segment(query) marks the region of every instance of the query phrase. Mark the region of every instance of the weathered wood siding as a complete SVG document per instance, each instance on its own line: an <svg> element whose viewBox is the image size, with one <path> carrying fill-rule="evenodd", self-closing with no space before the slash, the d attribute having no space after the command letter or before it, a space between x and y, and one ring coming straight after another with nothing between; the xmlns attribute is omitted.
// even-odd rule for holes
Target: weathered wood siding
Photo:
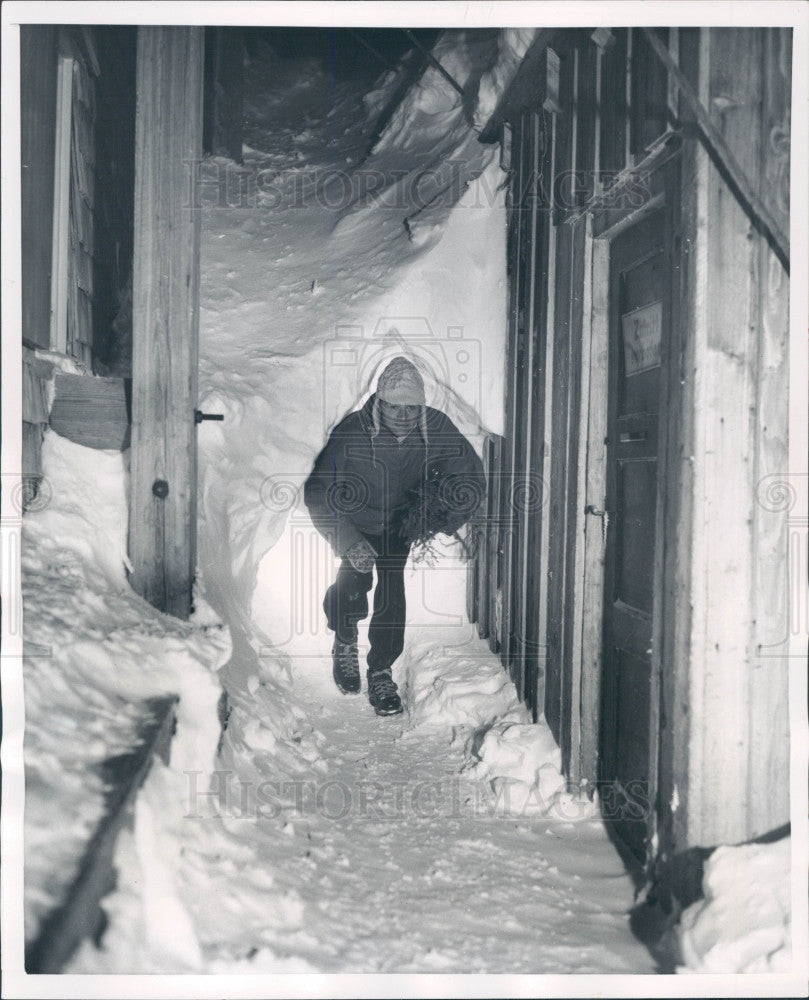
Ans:
<svg viewBox="0 0 809 1000"><path fill-rule="evenodd" d="M787 663L787 503L782 502L788 488L788 276L728 187L724 176L703 146L691 149L697 194L691 232L682 234L696 249L688 258L690 326L693 339L686 374L687 409L692 413L683 447L694 469L683 486L693 519L686 527L691 533L689 571L680 600L691 602L689 629L681 638L687 673L673 715L678 751L673 776L678 804L671 821L678 847L707 846L750 839L785 823L789 817L788 781L789 745ZM791 46L788 29L703 29L700 50L700 96L749 180L788 232L788 151Z"/></svg>
<svg viewBox="0 0 809 1000"><path fill-rule="evenodd" d="M196 544L196 430L194 420L197 394L200 220L189 191L189 166L202 154L203 28L141 27L138 33L133 318L133 410L129 542L133 586L154 605L176 616L189 616Z"/></svg>
<svg viewBox="0 0 809 1000"><path fill-rule="evenodd" d="M513 139L508 267L510 287L506 438L493 461L488 513L507 514L508 525L495 535L500 558L496 574L489 545L474 582L481 633L489 635L523 696L527 693L524 646L532 622L546 650L544 709L571 779L592 784L598 779L604 542L603 521L583 515L586 505L605 506L609 241L647 212L663 207L672 299L663 393L668 420L659 443L659 527L656 545L651 732L659 732L658 826L662 856L758 836L788 820L788 728L786 646L791 625L787 581L789 531L804 544L805 525L790 524L787 418L788 275L740 191L642 29L542 32L482 136L493 142L502 122L509 123ZM789 232L788 177L791 38L788 29L654 29L656 35L693 88L781 231ZM543 106L546 64L540 49L550 44L560 59L560 106L548 115L551 157L541 188L554 224L548 235L550 260L533 270L540 284L532 286L525 264L527 247L538 245L543 209L531 215L516 209L525 188L530 117ZM545 515L536 531L506 509L520 475L537 468L545 481ZM526 339L543 308L547 333L544 342ZM532 576L541 581L534 597L526 585Z"/></svg>

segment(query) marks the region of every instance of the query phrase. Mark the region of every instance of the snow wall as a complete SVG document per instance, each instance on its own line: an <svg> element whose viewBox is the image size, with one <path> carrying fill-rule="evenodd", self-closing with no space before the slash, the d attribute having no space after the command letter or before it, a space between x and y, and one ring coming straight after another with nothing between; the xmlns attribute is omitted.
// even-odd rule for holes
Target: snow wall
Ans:
<svg viewBox="0 0 809 1000"><path fill-rule="evenodd" d="M474 121L475 103L463 100L434 69L428 69L376 135L373 126L399 80L392 72L365 99L358 119L356 100L330 91L331 107L322 119L279 119L277 95L254 91L248 99L253 117L268 116L261 149L246 149L247 196L236 205L221 202L222 179L230 168L224 160L208 164L208 183L220 183L218 199L205 207L202 259L201 409L225 414L225 422L200 427L200 569L205 598L231 629L234 654L221 676L231 700L233 738L259 705L264 725L281 736L292 723L284 693L292 669L325 669L332 641L321 608L323 593L337 570L337 560L313 527L301 499L302 486L332 427L372 393L379 370L397 353L411 357L424 373L429 403L445 411L480 452L486 432L502 433L506 312L504 175L495 161L495 149L481 145ZM436 54L459 81L473 80L489 103L531 38L519 38L517 46L459 31L444 34ZM407 583L409 623L464 623L465 567L451 546L435 568L410 567ZM363 156L357 158L355 136L370 140ZM290 166L289 146L303 150L298 166Z"/></svg>

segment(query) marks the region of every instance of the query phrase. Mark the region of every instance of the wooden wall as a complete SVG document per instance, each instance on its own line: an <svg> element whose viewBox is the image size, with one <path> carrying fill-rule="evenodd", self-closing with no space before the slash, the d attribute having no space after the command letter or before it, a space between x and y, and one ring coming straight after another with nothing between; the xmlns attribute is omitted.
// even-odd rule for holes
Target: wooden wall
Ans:
<svg viewBox="0 0 809 1000"><path fill-rule="evenodd" d="M134 162L134 28L25 25L21 33L23 337L28 344L67 353L91 370L100 362L111 373L117 343L114 322L131 281ZM128 376L131 365L123 364L115 373ZM131 343L116 353L131 353ZM131 342L131 301L128 333Z"/></svg>
<svg viewBox="0 0 809 1000"><path fill-rule="evenodd" d="M684 456L683 507L678 603L684 607L674 655L685 666L671 687L671 794L678 807L668 804L675 848L742 842L782 825L789 819L789 749L787 653L787 514L783 496L788 489L788 275L731 190L719 160L704 144L693 143L685 150L684 171L692 186L684 187L683 238L692 248L684 258L684 308L690 333L684 365L682 452ZM791 41L788 29L704 29L699 39L699 96L755 189L788 232L788 153Z"/></svg>
<svg viewBox="0 0 809 1000"><path fill-rule="evenodd" d="M788 820L787 601L786 579L789 487L787 418L788 274L678 87L641 29L543 32L485 130L482 139L496 142L504 124L511 139L508 269L510 285L506 436L489 446L490 493L474 582L476 618L528 704L544 713L562 749L565 772L577 783L597 782L604 546L600 523L584 516L585 505L604 506L609 239L644 212L666 203L676 326L665 386L670 418L660 446L666 503L658 563L654 641L655 713L660 729L657 812L660 856L756 837ZM656 29L656 35L693 87L782 230L788 232L790 33L787 29ZM511 505L515 483L536 472L543 481L542 513L520 518ZM549 44L560 58L558 101L548 101L547 65L540 49ZM538 636L544 682L529 672L528 636ZM526 177L539 165L542 175L539 208L526 198ZM537 159L530 147L536 121L541 121L545 155Z"/></svg>

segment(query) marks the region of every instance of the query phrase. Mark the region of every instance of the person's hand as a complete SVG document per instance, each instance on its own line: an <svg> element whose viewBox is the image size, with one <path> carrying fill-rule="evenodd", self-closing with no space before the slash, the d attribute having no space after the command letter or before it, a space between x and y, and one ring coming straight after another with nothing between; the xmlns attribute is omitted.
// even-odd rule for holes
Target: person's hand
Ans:
<svg viewBox="0 0 809 1000"><path fill-rule="evenodd" d="M375 550L366 539L361 539L353 544L346 552L346 556L355 570L362 573L367 573L372 571L377 554Z"/></svg>

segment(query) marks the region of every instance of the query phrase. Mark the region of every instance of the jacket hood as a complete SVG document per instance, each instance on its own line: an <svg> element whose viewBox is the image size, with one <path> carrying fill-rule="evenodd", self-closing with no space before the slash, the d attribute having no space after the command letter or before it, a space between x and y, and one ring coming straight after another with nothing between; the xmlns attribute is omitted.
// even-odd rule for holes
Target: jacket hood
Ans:
<svg viewBox="0 0 809 1000"><path fill-rule="evenodd" d="M379 434L382 426L379 410L379 397L377 393L373 393L360 410L360 418L363 428L369 436L372 448L373 461L375 462L375 454L374 449L375 441ZM425 405L421 405L421 412L419 420L419 428L425 448L425 452L428 452L429 446L427 423L429 410L431 415L438 412Z"/></svg>

